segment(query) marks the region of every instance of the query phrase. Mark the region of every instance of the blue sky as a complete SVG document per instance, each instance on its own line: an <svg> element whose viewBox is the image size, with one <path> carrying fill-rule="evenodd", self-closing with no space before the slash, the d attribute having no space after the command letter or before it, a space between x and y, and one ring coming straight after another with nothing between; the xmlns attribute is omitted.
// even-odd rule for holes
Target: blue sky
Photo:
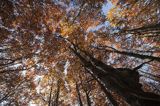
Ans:
<svg viewBox="0 0 160 106"><path fill-rule="evenodd" d="M113 6L113 5L109 0L108 2L103 4L102 9L102 13L106 16L108 12Z"/></svg>
<svg viewBox="0 0 160 106"><path fill-rule="evenodd" d="M103 15L107 16L107 14L109 11L113 6L113 4L109 1L105 3L104 3L101 10ZM89 31L93 32L96 31L105 26L105 27L109 26L109 23L110 22L106 21L105 22L94 27L91 27L87 29L87 32L91 32Z"/></svg>

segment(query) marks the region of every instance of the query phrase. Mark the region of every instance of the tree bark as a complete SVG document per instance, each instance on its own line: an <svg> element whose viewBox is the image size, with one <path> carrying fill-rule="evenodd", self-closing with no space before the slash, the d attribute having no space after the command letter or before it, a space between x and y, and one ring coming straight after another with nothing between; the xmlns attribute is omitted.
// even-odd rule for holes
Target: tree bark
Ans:
<svg viewBox="0 0 160 106"><path fill-rule="evenodd" d="M60 83L61 83L59 79L57 82L57 89L55 99L52 105L53 106L58 106L59 104L59 100L60 88Z"/></svg>
<svg viewBox="0 0 160 106"><path fill-rule="evenodd" d="M110 101L113 106L118 106L118 102L114 99L112 95L105 87L102 83L99 83L101 82L97 80L99 84L101 87L101 88L104 92L109 101L109 103Z"/></svg>
<svg viewBox="0 0 160 106"><path fill-rule="evenodd" d="M160 62L160 57L157 57L146 55L136 53L123 51L120 51L114 48L107 46L105 47L94 47L100 50L106 50L104 51L109 52L116 53L129 56L141 59L147 59L154 60ZM107 48L111 48L112 50L107 49Z"/></svg>
<svg viewBox="0 0 160 106"><path fill-rule="evenodd" d="M87 105L90 106L91 106L91 101L89 95L89 94L86 90L85 95L86 93Z"/></svg>
<svg viewBox="0 0 160 106"><path fill-rule="evenodd" d="M100 81L91 73L90 73L92 76L98 83L105 94L109 101L109 103L110 101L113 106L118 106L118 102L114 99L112 95ZM87 70L87 69L86 68L86 70Z"/></svg>
<svg viewBox="0 0 160 106"><path fill-rule="evenodd" d="M125 79L123 76L122 77L119 71L118 73L118 69L112 67L103 63L103 62L96 59L88 53L85 51L83 51L77 47L73 47L75 48L70 48L74 53L81 61L85 67L90 71L87 72L92 73L93 73L96 79L103 83L105 87L118 94L122 96L125 101L132 106L141 106L146 103L151 104L155 104L160 103L160 96L152 93L144 92L143 91L140 87L141 86L136 86L139 85L139 82L136 82L131 86L130 82L126 80ZM128 77L130 76L126 76L126 78ZM136 84L135 86L134 88L134 84ZM130 85L128 85L129 83Z"/></svg>
<svg viewBox="0 0 160 106"><path fill-rule="evenodd" d="M53 84L53 80L50 88L50 93L49 97L48 106L51 106L52 94Z"/></svg>
<svg viewBox="0 0 160 106"><path fill-rule="evenodd" d="M76 89L78 98L79 104L80 106L84 106L83 105L81 98L80 91L79 90L79 86L77 82L76 83Z"/></svg>

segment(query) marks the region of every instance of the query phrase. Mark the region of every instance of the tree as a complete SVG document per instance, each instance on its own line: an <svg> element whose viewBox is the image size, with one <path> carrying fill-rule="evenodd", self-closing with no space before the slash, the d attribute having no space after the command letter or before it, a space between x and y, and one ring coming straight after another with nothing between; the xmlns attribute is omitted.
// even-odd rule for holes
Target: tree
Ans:
<svg viewBox="0 0 160 106"><path fill-rule="evenodd" d="M83 52L80 50L79 49L77 53L77 49L76 47L73 49L71 48L73 51L80 59L84 64L85 67L89 69L87 70L91 73L93 73L94 77L99 79L100 81L104 83L106 87L116 92L122 96L126 100L128 104L135 105L145 105L152 104L157 105L160 101L159 102L160 96L158 95L157 95L150 93L143 92L141 88L141 84L139 84L139 74L135 70L124 68L118 69L120 68L114 69L113 67L106 65L100 61L96 59L89 54L84 51L85 52ZM125 89L126 95L124 92ZM83 53L83 55L81 54ZM136 99L136 103L135 101ZM110 83L107 83L108 82Z"/></svg>
<svg viewBox="0 0 160 106"><path fill-rule="evenodd" d="M78 104L92 106L92 105L101 106L112 105L116 106L120 105L124 106L125 105L148 105L153 104L157 105L159 102L158 89L159 91L159 64L160 60L159 39L159 34L160 30L159 25L159 0L140 1L136 0L37 0L1 0L0 5L0 87L0 105L28 105L32 104L54 106L62 105L60 106L76 105ZM107 4L112 4L112 8L105 14L103 14L102 10Z"/></svg>

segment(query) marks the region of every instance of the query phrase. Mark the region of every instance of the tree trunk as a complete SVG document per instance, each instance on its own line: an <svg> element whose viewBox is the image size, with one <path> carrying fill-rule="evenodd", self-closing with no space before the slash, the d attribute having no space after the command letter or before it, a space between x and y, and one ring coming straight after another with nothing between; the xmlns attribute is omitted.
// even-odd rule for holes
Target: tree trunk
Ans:
<svg viewBox="0 0 160 106"><path fill-rule="evenodd" d="M118 106L118 102L114 99L112 95L105 87L100 81L96 80L99 84L101 87L101 88L104 92L109 101L109 103L110 101L113 106Z"/></svg>
<svg viewBox="0 0 160 106"><path fill-rule="evenodd" d="M52 94L53 84L53 80L50 88L50 93L48 102L48 106L51 106Z"/></svg>
<svg viewBox="0 0 160 106"><path fill-rule="evenodd" d="M86 90L85 95L86 93L87 105L90 106L91 106L91 101L89 95L89 94Z"/></svg>
<svg viewBox="0 0 160 106"><path fill-rule="evenodd" d="M58 79L57 84L57 88L55 101L53 102L52 106L58 106L59 104L59 100L60 88L60 81Z"/></svg>
<svg viewBox="0 0 160 106"><path fill-rule="evenodd" d="M160 57L157 57L146 55L136 53L123 51L120 51L114 48L107 46L105 47L94 47L100 50L106 50L104 51L109 52L116 53L129 56L141 59L147 59L154 60L160 62ZM107 48L111 48L113 50L105 49Z"/></svg>
<svg viewBox="0 0 160 106"><path fill-rule="evenodd" d="M132 87L130 86L131 84L133 82L130 82L124 79L124 78L118 71L118 70L112 67L107 65L91 56L90 54L85 51L80 50L78 47L74 47L74 50L72 47L71 49L74 53L81 61L84 65L89 71L87 72L92 73L93 73L96 79L103 83L105 87L118 94L122 96L122 97L126 102L132 106L145 106L142 104L149 103L147 104L151 103L157 105L155 104L160 103L160 96L152 93L143 92L139 85L139 82L135 82L132 86ZM130 76L126 76L127 79ZM133 86L135 88L132 88ZM77 50L78 48L78 52ZM134 85L135 84L137 85Z"/></svg>
<svg viewBox="0 0 160 106"><path fill-rule="evenodd" d="M76 81L76 89L78 98L79 104L80 106L84 106L83 105L81 98L80 92L79 90L79 86Z"/></svg>
<svg viewBox="0 0 160 106"><path fill-rule="evenodd" d="M118 102L114 99L112 95L106 88L94 75L95 74L90 73L92 76L98 83L105 94L109 101L113 106L118 106ZM87 69L86 68L86 70L87 70Z"/></svg>

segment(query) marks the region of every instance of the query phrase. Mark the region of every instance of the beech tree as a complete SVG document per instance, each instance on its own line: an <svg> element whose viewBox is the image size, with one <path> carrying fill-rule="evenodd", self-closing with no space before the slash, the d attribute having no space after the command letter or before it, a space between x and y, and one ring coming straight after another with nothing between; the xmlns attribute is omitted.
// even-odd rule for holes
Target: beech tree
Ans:
<svg viewBox="0 0 160 106"><path fill-rule="evenodd" d="M160 74L159 70L160 54L160 7L159 9L160 1L158 0L86 0L1 0L0 3L0 105L5 106L30 106L34 105L39 106L71 106L69 105L91 106L152 106L150 105L158 106L160 102Z"/></svg>

